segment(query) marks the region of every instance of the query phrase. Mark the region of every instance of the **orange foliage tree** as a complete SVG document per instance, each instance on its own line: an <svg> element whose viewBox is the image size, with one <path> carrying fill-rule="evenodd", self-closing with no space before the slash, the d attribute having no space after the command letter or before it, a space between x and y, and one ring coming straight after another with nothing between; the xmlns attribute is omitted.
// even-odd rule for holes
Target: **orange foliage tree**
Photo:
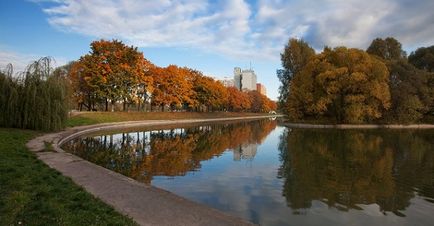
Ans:
<svg viewBox="0 0 434 226"><path fill-rule="evenodd" d="M196 110L203 110L203 107L206 107L207 111L217 110L221 110L225 109L227 105L228 93L227 89L223 85L223 84L209 77L205 76L201 73L193 70L194 77L193 84L193 88L195 92L195 98L197 101L199 108Z"/></svg>
<svg viewBox="0 0 434 226"><path fill-rule="evenodd" d="M227 88L228 92L228 110L233 111L246 111L250 109L251 107L251 101L248 94L245 92L243 92L234 87L229 87Z"/></svg>
<svg viewBox="0 0 434 226"><path fill-rule="evenodd" d="M91 49L90 53L83 56L73 65L70 71L69 76L72 82L75 96L80 106L85 105L90 110L94 108L96 103L101 102L105 102L105 110L107 111L109 102L113 104L120 99L124 102L124 111L126 108L126 104L133 101L138 101L138 89L152 91L152 78L148 73L151 66L150 62L144 58L143 53L139 52L136 47L128 46L117 40L108 41L104 40L91 42Z"/></svg>
<svg viewBox="0 0 434 226"><path fill-rule="evenodd" d="M154 78L154 91L152 94L152 106L160 106L163 111L165 107L169 107L173 110L188 106L193 106L195 103L193 99L194 94L192 82L187 79L190 75L190 70L186 68L181 68L174 65L170 65L166 68L154 67L151 70L152 77Z"/></svg>
<svg viewBox="0 0 434 226"><path fill-rule="evenodd" d="M84 105L89 110L105 109L107 112L109 103L111 103L113 112L116 103L123 102L123 110L128 110L129 104L136 104L137 110L146 109L145 103L151 103L151 111L153 106L161 110L222 111L244 111L267 112L276 108L274 103L265 96L255 92L250 94L239 90L234 87L226 87L220 82L210 77L204 76L202 72L185 67L179 67L173 64L166 67L157 67L143 57L143 53L138 51L136 47L128 46L117 40L108 41L104 40L91 42L91 51L72 64L68 74L71 81L74 98L80 111Z"/></svg>

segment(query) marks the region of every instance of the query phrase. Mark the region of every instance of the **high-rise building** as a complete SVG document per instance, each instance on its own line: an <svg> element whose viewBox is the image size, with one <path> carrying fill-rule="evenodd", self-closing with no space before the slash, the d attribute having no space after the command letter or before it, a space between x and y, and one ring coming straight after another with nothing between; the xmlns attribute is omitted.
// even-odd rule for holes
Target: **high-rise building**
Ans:
<svg viewBox="0 0 434 226"><path fill-rule="evenodd" d="M219 79L220 82L226 87L235 87L235 80L233 78L225 77L223 79Z"/></svg>
<svg viewBox="0 0 434 226"><path fill-rule="evenodd" d="M233 160L237 161L244 160L253 160L257 152L257 147L258 145L256 143L248 144L249 143L241 145L237 148L233 149Z"/></svg>
<svg viewBox="0 0 434 226"><path fill-rule="evenodd" d="M235 87L236 87L240 90L256 90L256 85L257 77L255 73L252 69L242 70L238 67L235 67L234 70L234 75Z"/></svg>
<svg viewBox="0 0 434 226"><path fill-rule="evenodd" d="M266 89L264 85L260 83L257 83L256 86L256 90L263 95L266 96Z"/></svg>

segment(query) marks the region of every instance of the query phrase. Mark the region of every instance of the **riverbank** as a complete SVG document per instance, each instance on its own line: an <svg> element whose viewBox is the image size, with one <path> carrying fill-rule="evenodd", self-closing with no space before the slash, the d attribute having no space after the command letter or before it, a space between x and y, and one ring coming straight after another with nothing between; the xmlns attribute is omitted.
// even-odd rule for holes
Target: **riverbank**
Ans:
<svg viewBox="0 0 434 226"><path fill-rule="evenodd" d="M407 125L395 124L383 124L385 125L377 124L338 124L334 125L330 124L318 124L298 123L294 123L284 122L280 124L291 128L296 128L319 129L434 129L434 124L411 124Z"/></svg>
<svg viewBox="0 0 434 226"><path fill-rule="evenodd" d="M43 148L38 150L38 154L33 153L28 150L25 145L28 141L41 134L35 131L5 128L0 128L0 221L0 225L137 225L134 221L129 218L118 213L110 206L104 203L90 194L82 188L78 186L70 179L61 175L60 173L45 164L37 158L45 152L51 152L50 147L43 144Z"/></svg>
<svg viewBox="0 0 434 226"><path fill-rule="evenodd" d="M178 125L196 123L204 123L230 121L247 120L275 117L281 117L277 115L258 115L239 117L168 120L157 120L135 121L122 122L83 126L69 128L62 132L47 134L36 138L27 143L27 147L37 155L46 164L60 172L65 176L70 178L77 184L81 186L87 191L115 208L118 212L130 216L138 223L142 225L173 225L175 221L179 225L252 225L248 222L243 220L229 215L204 205L193 202L158 188L140 183L122 175L96 165L71 154L64 152L60 147L61 144L78 136L99 131L125 129L135 127L150 127L168 125ZM46 143L52 144L53 152L40 152Z"/></svg>
<svg viewBox="0 0 434 226"><path fill-rule="evenodd" d="M270 114L263 113L235 112L72 112L70 117L67 122L67 127L72 127L77 126L98 124L105 123L117 122L132 121L155 120L169 120L192 119L209 119L222 118L239 117L262 116L267 116Z"/></svg>

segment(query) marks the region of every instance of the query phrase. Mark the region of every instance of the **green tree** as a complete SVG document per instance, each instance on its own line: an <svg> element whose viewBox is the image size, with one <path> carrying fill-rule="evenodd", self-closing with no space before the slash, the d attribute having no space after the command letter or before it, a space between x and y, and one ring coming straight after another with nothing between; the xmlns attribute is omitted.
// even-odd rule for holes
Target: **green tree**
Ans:
<svg viewBox="0 0 434 226"><path fill-rule="evenodd" d="M7 70L0 72L0 104L1 108L0 113L0 126L42 130L47 131L60 129L64 127L66 121L68 109L67 94L67 82L65 77L54 74L51 65L52 58L44 57L30 64L21 75L12 77L12 66L8 67Z"/></svg>
<svg viewBox="0 0 434 226"><path fill-rule="evenodd" d="M383 114L390 106L390 95L388 82L389 74L386 66L383 62L361 50L355 49L348 49L344 47L340 47L333 50L325 48L324 52L314 57L310 61L300 73L296 74L291 83L291 92L288 99L288 112L290 117L297 119L311 116L316 117L321 116L334 117L337 123L359 123L371 121L380 118Z"/></svg>
<svg viewBox="0 0 434 226"><path fill-rule="evenodd" d="M371 54L378 56L383 59L388 60L398 60L404 58L406 58L406 52L402 50L402 46L401 43L394 38L392 37L388 37L385 39L377 38L373 40L367 50L368 53Z"/></svg>
<svg viewBox="0 0 434 226"><path fill-rule="evenodd" d="M411 64L420 69L423 70L430 72L434 72L434 44L433 46L427 47L423 47L419 48L414 52L411 53L408 59Z"/></svg>
<svg viewBox="0 0 434 226"><path fill-rule="evenodd" d="M418 53L412 53L408 60L406 58L400 42L393 38L387 38L384 40L378 38L373 41L371 45L367 50L368 53L378 56L385 62L390 72L390 80L389 84L391 92L392 106L386 117L386 121L396 121L402 123L418 122L424 115L433 110L434 96L434 80L432 75L425 71L417 69L416 67L409 63L409 60L423 69L429 69L429 61L430 57L429 49L420 48Z"/></svg>
<svg viewBox="0 0 434 226"><path fill-rule="evenodd" d="M281 60L283 69L277 70L277 77L281 83L279 89L279 108L286 110L286 104L290 91L290 85L292 78L298 74L304 67L313 56L315 56L315 52L304 40L300 40L291 38L288 42L284 49L283 53L281 53Z"/></svg>
<svg viewBox="0 0 434 226"><path fill-rule="evenodd" d="M431 74L425 71L420 70L410 64L405 60L399 60L397 61L388 62L388 66L390 71L390 86L392 98L392 107L389 113L388 121L397 121L401 123L406 123L417 122L426 114L433 110L434 100L434 93L433 86L430 86L430 80Z"/></svg>

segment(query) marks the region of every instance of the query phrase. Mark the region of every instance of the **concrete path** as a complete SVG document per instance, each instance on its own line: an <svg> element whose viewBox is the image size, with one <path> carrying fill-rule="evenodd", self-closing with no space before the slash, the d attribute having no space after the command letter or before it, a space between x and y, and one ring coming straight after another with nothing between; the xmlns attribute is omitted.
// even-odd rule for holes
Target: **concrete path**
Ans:
<svg viewBox="0 0 434 226"><path fill-rule="evenodd" d="M134 127L149 127L161 125L171 125L192 123L257 119L261 118L276 117L274 116L255 116L251 117L242 117L210 119L168 120L136 121L132 122L110 123L88 126L69 128L62 132L43 135L32 140L27 143L27 147L32 151L36 153L38 157L48 165L70 178L76 183L95 196L112 206L119 212L132 218L141 225L205 225L209 226L216 225L253 225L245 220L232 216L212 208L186 199L164 190L135 181L127 177L91 163L76 156L65 152L60 147L61 144L78 136L98 131L109 130L122 129ZM44 151L44 142L49 142L53 144L54 152L50 152Z"/></svg>

